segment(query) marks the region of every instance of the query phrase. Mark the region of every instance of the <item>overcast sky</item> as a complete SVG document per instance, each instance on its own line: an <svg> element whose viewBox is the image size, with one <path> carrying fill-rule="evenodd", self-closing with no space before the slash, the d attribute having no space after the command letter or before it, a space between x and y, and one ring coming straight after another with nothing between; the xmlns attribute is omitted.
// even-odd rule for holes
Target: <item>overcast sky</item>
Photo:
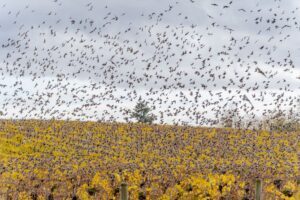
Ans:
<svg viewBox="0 0 300 200"><path fill-rule="evenodd" d="M300 39L299 34L300 2L296 0L279 1L275 0L263 0L257 1L235 0L231 1L185 0L180 1L134 0L85 1L81 0L23 0L0 0L0 85L0 102L4 113L3 118L52 118L90 120L113 120L124 121L124 111L132 108L140 97L148 101L151 106L155 107L154 113L158 116L157 122L171 123L180 122L191 124L208 124L209 120L216 121L219 117L220 111L237 107L242 115L251 117L258 116L276 107L287 110L296 107L300 92Z"/></svg>

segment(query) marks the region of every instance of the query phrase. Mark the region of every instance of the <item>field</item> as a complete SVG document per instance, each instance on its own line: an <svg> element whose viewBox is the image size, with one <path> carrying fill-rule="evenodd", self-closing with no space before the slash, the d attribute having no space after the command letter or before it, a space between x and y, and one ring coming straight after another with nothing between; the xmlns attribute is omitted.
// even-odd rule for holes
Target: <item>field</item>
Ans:
<svg viewBox="0 0 300 200"><path fill-rule="evenodd" d="M110 199L119 199L119 185L123 181L128 182L130 199L158 199L163 200L172 199L253 199L254 191L254 183L257 177L263 180L263 190L265 199L300 199L299 188L300 175L299 168L300 132L276 132L207 128L185 127L179 126L111 123L51 121L25 120L27 121L0 121L0 199Z"/></svg>

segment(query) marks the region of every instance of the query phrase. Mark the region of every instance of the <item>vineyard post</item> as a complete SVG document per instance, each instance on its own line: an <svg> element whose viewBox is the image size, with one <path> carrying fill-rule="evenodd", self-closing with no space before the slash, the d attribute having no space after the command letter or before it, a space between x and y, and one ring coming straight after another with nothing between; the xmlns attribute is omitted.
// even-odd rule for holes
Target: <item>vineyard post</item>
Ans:
<svg viewBox="0 0 300 200"><path fill-rule="evenodd" d="M121 182L120 193L120 200L128 200L128 187L127 183L123 182L122 184Z"/></svg>
<svg viewBox="0 0 300 200"><path fill-rule="evenodd" d="M260 200L264 199L262 197L262 180L260 179L256 179L255 188L255 200Z"/></svg>

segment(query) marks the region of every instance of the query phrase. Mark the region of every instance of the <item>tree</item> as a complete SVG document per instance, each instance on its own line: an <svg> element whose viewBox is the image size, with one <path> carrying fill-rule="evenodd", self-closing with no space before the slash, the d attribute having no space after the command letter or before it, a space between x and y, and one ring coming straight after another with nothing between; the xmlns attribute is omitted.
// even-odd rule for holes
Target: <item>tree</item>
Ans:
<svg viewBox="0 0 300 200"><path fill-rule="evenodd" d="M298 131L300 126L299 118L298 120L297 118L297 113L293 113L293 110L289 110L289 111L285 113L283 110L275 110L273 116L271 116L269 122L270 120L269 127L270 131Z"/></svg>
<svg viewBox="0 0 300 200"><path fill-rule="evenodd" d="M138 103L136 105L131 113L131 118L135 118L138 122L143 123L147 123L152 124L155 119L156 121L156 117L155 115L150 113L151 109L148 105L146 101L139 99Z"/></svg>
<svg viewBox="0 0 300 200"><path fill-rule="evenodd" d="M236 111L232 109L228 110L225 110L221 115L220 121L220 125L225 128L233 128L234 126L235 119L234 118L236 115Z"/></svg>

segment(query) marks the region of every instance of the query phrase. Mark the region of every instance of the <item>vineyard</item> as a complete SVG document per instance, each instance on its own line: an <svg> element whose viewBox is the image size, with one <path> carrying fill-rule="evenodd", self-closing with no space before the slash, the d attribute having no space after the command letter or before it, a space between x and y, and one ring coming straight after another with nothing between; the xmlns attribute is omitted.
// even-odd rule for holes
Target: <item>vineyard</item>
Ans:
<svg viewBox="0 0 300 200"><path fill-rule="evenodd" d="M119 199L120 194L119 187L122 181L128 182L129 199L158 199L162 200L189 199L254 199L253 184L257 178L263 179L263 186L264 199L300 200L300 173L299 168L300 132L275 132L210 128L202 128L182 126L108 123L65 121L49 121L27 120L25 121L0 121L0 199L18 199L22 200L33 199Z"/></svg>

